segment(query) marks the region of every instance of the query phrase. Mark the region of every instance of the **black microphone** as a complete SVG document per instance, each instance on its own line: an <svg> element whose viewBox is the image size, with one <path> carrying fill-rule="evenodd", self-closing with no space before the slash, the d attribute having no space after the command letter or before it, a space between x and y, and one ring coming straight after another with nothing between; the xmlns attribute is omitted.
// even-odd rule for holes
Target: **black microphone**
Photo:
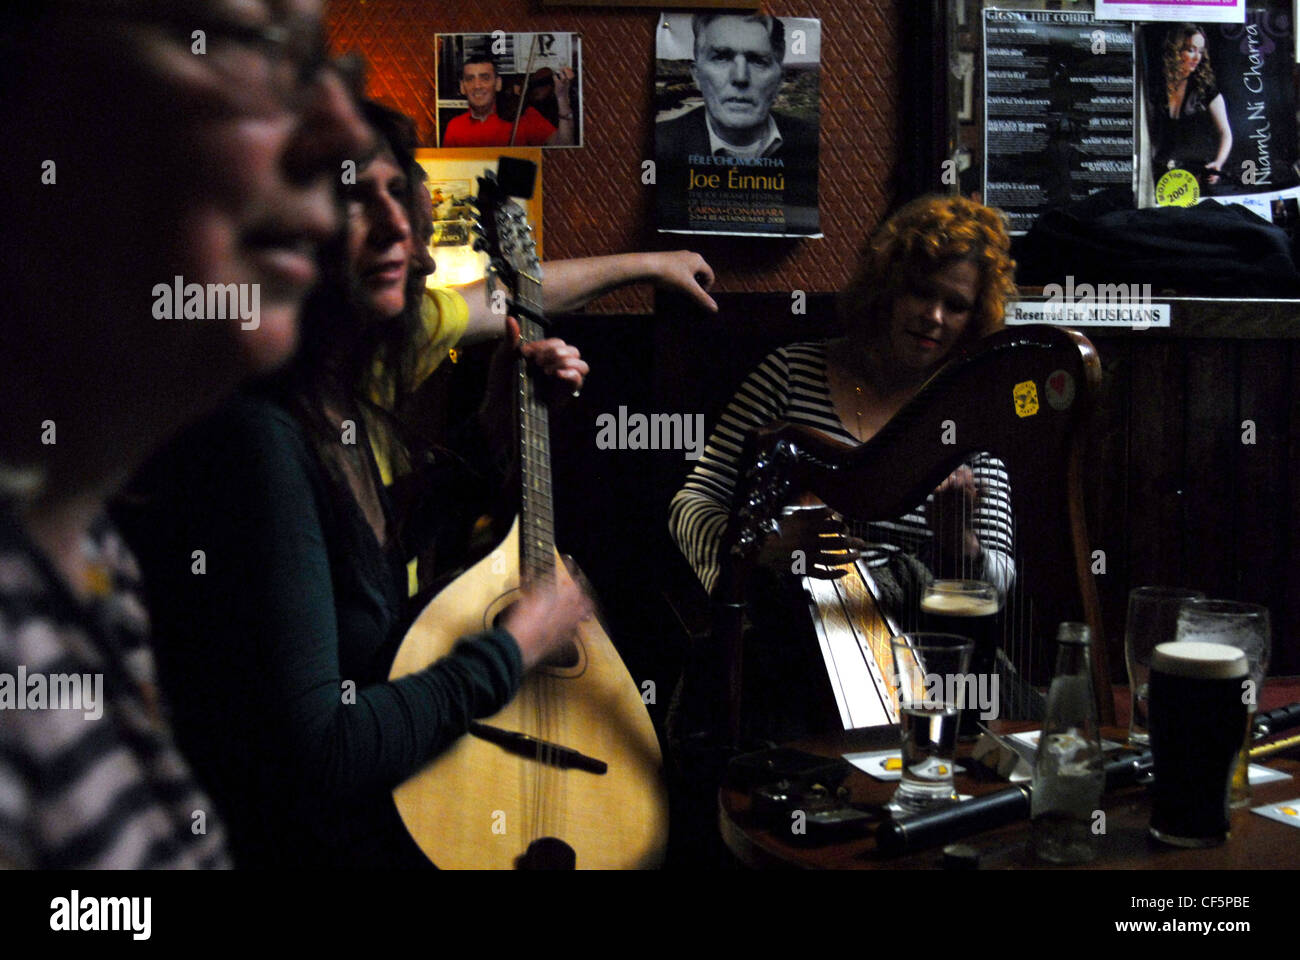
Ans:
<svg viewBox="0 0 1300 960"><path fill-rule="evenodd" d="M883 823L877 830L877 846L886 856L895 856L936 845L947 841L1029 817L1031 789L1029 784L1018 784L1009 788L938 809Z"/></svg>

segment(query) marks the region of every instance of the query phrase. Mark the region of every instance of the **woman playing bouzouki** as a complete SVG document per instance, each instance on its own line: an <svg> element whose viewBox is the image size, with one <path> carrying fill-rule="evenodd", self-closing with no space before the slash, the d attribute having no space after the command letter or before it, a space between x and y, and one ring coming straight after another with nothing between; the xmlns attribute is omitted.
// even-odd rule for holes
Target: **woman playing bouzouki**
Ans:
<svg viewBox="0 0 1300 960"><path fill-rule="evenodd" d="M513 697L525 673L563 643L590 611L589 602L571 581L528 589L497 621L466 637L438 662L391 683L385 678L408 622L406 563L423 537L475 515L502 481L500 450L490 449L480 422L452 445L464 471L432 471L439 484L423 491L422 502L398 509L383 484L372 448L403 449L391 410L409 384L408 372L432 367L416 351L442 348L475 322L474 308L453 292L442 293L432 325L407 279L423 260L411 233L414 167L397 117L371 104L367 118L386 135L357 164L356 183L343 188L347 227L322 266L323 280L305 314L300 353L285 373L247 393L182 438L136 481L134 502L122 511L149 577L164 683L174 707L179 740L228 822L237 864L249 867L426 865L394 811L389 791ZM575 349L555 339L508 346L572 392L588 370Z"/></svg>

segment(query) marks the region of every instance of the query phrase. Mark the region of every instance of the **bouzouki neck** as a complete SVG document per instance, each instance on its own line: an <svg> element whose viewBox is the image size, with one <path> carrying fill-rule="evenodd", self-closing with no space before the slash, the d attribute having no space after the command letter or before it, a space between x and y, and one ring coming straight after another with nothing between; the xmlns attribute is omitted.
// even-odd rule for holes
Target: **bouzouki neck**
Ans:
<svg viewBox="0 0 1300 960"><path fill-rule="evenodd" d="M526 360L521 355L516 362L517 398L517 426L519 446L521 485L520 516L520 567L525 582L548 580L554 576L555 553L553 506L548 411L538 392ZM541 279L539 268L534 275L520 273L514 299L523 342L533 342L545 336L541 321Z"/></svg>

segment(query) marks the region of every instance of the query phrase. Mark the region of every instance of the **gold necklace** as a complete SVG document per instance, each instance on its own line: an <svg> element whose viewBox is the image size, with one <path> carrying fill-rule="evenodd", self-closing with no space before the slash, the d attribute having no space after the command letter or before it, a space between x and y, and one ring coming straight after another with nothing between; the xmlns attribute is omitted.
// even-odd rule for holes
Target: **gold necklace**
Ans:
<svg viewBox="0 0 1300 960"><path fill-rule="evenodd" d="M840 359L836 364L839 370L838 376L850 378L854 393L854 402L853 411L855 415L855 428L854 437L859 443L863 442L861 421L863 414L864 391L862 385L862 378L860 374L850 368L846 360Z"/></svg>

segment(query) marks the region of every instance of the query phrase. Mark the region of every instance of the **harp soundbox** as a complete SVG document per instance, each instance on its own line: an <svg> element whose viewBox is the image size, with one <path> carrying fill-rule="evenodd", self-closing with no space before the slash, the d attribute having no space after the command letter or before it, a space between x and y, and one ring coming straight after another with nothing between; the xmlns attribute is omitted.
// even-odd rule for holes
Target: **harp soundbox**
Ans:
<svg viewBox="0 0 1300 960"><path fill-rule="evenodd" d="M1009 639L1001 645L996 663L1017 673L1022 686L1044 686L1050 679L1050 640L1060 619L1082 620L1091 626L1094 678L1102 722L1113 722L1114 715L1100 614L1081 498L1081 465L1084 430L1101 376L1100 361L1090 341L1075 331L1038 325L1010 328L982 340L968 356L950 361L925 383L908 404L868 442L852 448L803 427L777 423L750 436L721 551L721 571L713 591L713 661L704 687L723 690L709 723L738 743L742 737L743 634L746 606L760 548L783 510L811 495L851 522L879 522L902 516L922 502L959 465L981 452L993 455L1006 465L1015 517L1015 583L1004 600L1003 624ZM834 647L842 657L857 650L865 667L863 684L875 687L881 702L878 722L896 722L889 704L893 672L888 641L910 614L881 610L868 572L859 562L840 581L809 581L823 653ZM845 727L876 724L862 723L840 705ZM831 685L847 697L841 678L831 676Z"/></svg>

